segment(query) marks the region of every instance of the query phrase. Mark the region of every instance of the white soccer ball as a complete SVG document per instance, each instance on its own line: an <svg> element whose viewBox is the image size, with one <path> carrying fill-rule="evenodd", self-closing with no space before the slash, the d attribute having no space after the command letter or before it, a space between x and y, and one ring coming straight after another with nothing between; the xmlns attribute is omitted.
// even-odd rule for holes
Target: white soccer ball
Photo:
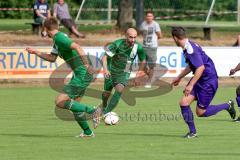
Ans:
<svg viewBox="0 0 240 160"><path fill-rule="evenodd" d="M114 112L108 112L110 113L106 113L104 116L104 120L105 124L110 125L116 125L119 121L119 116Z"/></svg>

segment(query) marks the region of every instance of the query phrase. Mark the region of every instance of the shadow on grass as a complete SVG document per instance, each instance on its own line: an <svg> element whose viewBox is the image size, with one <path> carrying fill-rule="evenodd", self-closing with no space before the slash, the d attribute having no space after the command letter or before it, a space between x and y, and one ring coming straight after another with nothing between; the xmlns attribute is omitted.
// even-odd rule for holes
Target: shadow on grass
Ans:
<svg viewBox="0 0 240 160"><path fill-rule="evenodd" d="M175 135L169 134L164 134L158 133L160 134L152 133L154 134L148 133L111 133L103 132L99 132L95 134L98 135L105 135L122 136L130 136L137 137L135 136L142 137L162 137L177 138L186 139L182 137L185 136L180 134ZM17 137L35 138L70 138L75 137L72 135L62 135L56 134L56 135L38 134L34 134L16 133L1 133L0 136ZM208 135L204 134L202 135L198 135L200 136L195 139L210 137L221 137L224 136L220 134L218 135L214 134Z"/></svg>
<svg viewBox="0 0 240 160"><path fill-rule="evenodd" d="M112 135L127 136L137 136L152 137L172 137L181 138L181 137L180 135L176 135L162 134L158 134L144 133L111 133L101 132L97 134L100 135Z"/></svg>
<svg viewBox="0 0 240 160"><path fill-rule="evenodd" d="M44 134L46 135L42 134L32 134L18 133L1 133L0 136L4 136L15 137L20 137L35 138L59 138L68 137L72 137L74 136L62 135L50 135Z"/></svg>
<svg viewBox="0 0 240 160"><path fill-rule="evenodd" d="M97 135L111 135L126 136L135 136L135 137L137 136L142 137L140 136L147 137L164 137L175 138L186 139L186 140L188 139L184 138L184 134L179 134L175 135L171 134L160 134L162 133L157 134L153 133L155 134L147 133L113 133L99 132L101 133L97 133ZM205 135L207 134L201 134L200 136L199 134L197 138L193 138L195 139L196 139L196 140L200 138L215 137L221 137L225 135L219 134L211 134Z"/></svg>
<svg viewBox="0 0 240 160"><path fill-rule="evenodd" d="M0 136L18 137L37 138L59 138L68 137L72 137L74 136L62 135L55 135L39 134L33 134L17 133L1 133ZM141 133L113 133L99 132L101 133L97 133L97 135L107 135L124 136L136 136L153 137L172 137L181 138L181 136L179 135L160 134Z"/></svg>

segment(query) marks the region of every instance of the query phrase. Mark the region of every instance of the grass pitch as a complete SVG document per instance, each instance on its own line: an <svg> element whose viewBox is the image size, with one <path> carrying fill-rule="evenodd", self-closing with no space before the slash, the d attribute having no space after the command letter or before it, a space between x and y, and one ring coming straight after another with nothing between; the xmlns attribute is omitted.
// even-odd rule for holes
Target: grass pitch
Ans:
<svg viewBox="0 0 240 160"><path fill-rule="evenodd" d="M71 160L79 159L96 160L96 159L103 160L110 159L119 160L126 159L137 160L142 159L146 160L173 159L200 159L204 160L209 159L222 159L234 160L239 158L240 154L239 146L240 124L231 122L227 112L222 112L215 116L210 118L197 118L195 115L195 122L198 130L199 138L193 139L184 139L180 137L187 132L187 127L180 117L180 110L178 106L178 101L182 94L180 87L165 95L149 98L138 98L136 106L128 106L122 100L115 111L120 115L121 119L120 123L115 126L106 126L102 123L95 131L96 137L88 140L73 137L81 132L78 126L75 122L62 121L55 116L54 109L54 99L57 93L47 87L45 88L0 88L0 102L1 106L0 119L0 160L7 160ZM229 87L219 89L213 103L221 103L235 97L235 88ZM85 97L82 102L89 104L98 104L101 100ZM195 111L195 106L191 108Z"/></svg>

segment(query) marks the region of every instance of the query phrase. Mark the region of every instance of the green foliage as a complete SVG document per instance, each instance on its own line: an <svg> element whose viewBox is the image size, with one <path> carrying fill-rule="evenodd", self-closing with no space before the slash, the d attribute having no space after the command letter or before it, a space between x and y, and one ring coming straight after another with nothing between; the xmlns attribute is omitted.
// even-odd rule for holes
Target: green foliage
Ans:
<svg viewBox="0 0 240 160"><path fill-rule="evenodd" d="M179 20L204 20L211 4L212 0L144 0L144 4L145 10L153 9L156 17L169 16L184 15L188 15L193 13L198 14L200 13L205 14L200 16L185 18L179 18ZM89 8L93 8L97 9L104 8L106 9L108 6L108 0L86 0L81 14L81 19L102 20L107 20L107 11L103 12L103 11L89 11L83 10ZM0 0L0 8L32 8L33 3L37 0ZM228 11L232 12L237 10L237 0L217 0L214 7L214 11ZM6 18L23 19L32 18L33 11L0 11L0 18ZM68 3L71 15L74 17L76 16L82 0L65 0L66 3ZM236 20L236 14L233 13L224 15L220 14L214 14L211 16L211 20ZM117 9L119 4L120 0L112 0L112 8ZM112 19L117 19L117 12L113 11L112 14ZM57 1L55 0L48 0L49 3Z"/></svg>
<svg viewBox="0 0 240 160"><path fill-rule="evenodd" d="M36 0L3 0L5 1L0 1L0 8L32 8ZM32 18L33 16L33 11L0 11L0 18L8 18L21 19ZM64 0L70 5L68 6L73 6L78 7L80 4L79 0ZM48 0L49 5L52 7L51 4L51 0ZM52 2L56 2L56 0L52 0Z"/></svg>
<svg viewBox="0 0 240 160"><path fill-rule="evenodd" d="M160 0L162 1L157 0L147 1L145 0L144 3L145 8L150 9L154 11L156 17L169 16L179 16L186 15L184 16L195 14L200 16L196 16L192 17L191 16L177 19L178 20L204 20L206 17L208 11L212 2L212 0ZM222 12L226 11L231 12L230 14L225 14L213 13L211 17L211 20L236 20L236 14L232 13L237 10L237 1L235 0L217 0L215 3L213 10L215 12ZM161 10L160 11L155 9L157 8Z"/></svg>

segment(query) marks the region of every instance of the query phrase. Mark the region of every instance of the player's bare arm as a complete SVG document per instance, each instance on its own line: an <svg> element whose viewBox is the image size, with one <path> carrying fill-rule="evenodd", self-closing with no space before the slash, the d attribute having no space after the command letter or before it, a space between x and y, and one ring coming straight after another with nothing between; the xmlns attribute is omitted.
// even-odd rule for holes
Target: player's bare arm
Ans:
<svg viewBox="0 0 240 160"><path fill-rule="evenodd" d="M72 43L71 45L71 49L72 49L76 50L79 55L80 56L82 60L84 65L87 67L89 66L89 62L88 61L87 56L82 48L76 43Z"/></svg>
<svg viewBox="0 0 240 160"><path fill-rule="evenodd" d="M108 78L110 77L110 73L107 67L107 55L104 55L102 58L103 67L104 75L107 79Z"/></svg>
<svg viewBox="0 0 240 160"><path fill-rule="evenodd" d="M84 51L78 44L74 42L74 43L71 44L71 49L72 49L76 50L82 60L84 65L87 69L90 74L92 74L96 72L96 70L95 72L91 66L90 66L87 56Z"/></svg>
<svg viewBox="0 0 240 160"><path fill-rule="evenodd" d="M171 84L174 86L177 86L181 80L183 78L188 74L192 71L191 70L189 66L188 66L174 79L173 80Z"/></svg>
<svg viewBox="0 0 240 160"><path fill-rule="evenodd" d="M188 96L191 92L193 88L193 87L202 75L203 71L205 70L205 66L203 65L197 68L193 77L189 83L186 87L184 91L185 96Z"/></svg>
<svg viewBox="0 0 240 160"><path fill-rule="evenodd" d="M236 72L240 70L240 63L233 69L231 69L229 74L230 76L235 74Z"/></svg>
<svg viewBox="0 0 240 160"><path fill-rule="evenodd" d="M27 47L26 50L28 53L37 55L39 57L47 61L51 62L55 62L57 58L57 56L52 54L47 53L43 53L39 51L29 47Z"/></svg>

